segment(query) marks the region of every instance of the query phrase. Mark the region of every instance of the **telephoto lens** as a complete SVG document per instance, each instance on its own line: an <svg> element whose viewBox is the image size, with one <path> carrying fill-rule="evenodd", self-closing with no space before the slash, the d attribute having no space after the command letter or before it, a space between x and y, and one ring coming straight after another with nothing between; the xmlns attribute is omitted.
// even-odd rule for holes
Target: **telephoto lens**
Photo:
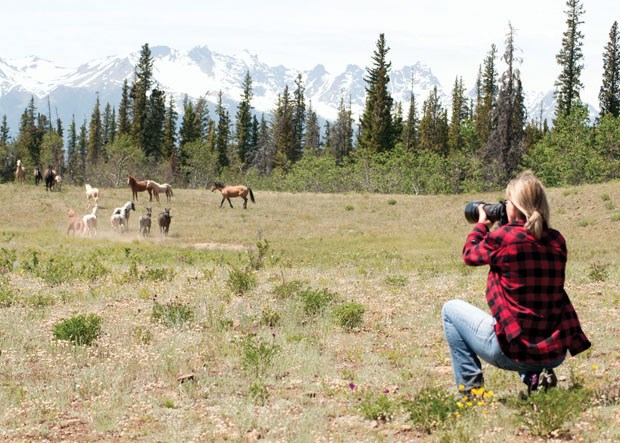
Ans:
<svg viewBox="0 0 620 443"><path fill-rule="evenodd" d="M489 221L493 222L497 222L500 226L505 224L508 222L505 204L504 202L493 204L489 204L482 201L473 201L467 203L465 209L465 218L470 223L477 223L479 218L478 207L482 205Z"/></svg>

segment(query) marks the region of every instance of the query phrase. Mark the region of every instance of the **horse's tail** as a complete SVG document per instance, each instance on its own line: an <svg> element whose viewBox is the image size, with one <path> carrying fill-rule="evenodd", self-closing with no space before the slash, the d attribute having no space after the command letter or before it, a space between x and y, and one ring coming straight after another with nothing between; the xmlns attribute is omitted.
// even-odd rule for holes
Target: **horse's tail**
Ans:
<svg viewBox="0 0 620 443"><path fill-rule="evenodd" d="M253 202L251 203L255 203L255 200L254 195L252 189L248 187L248 189L251 201Z"/></svg>

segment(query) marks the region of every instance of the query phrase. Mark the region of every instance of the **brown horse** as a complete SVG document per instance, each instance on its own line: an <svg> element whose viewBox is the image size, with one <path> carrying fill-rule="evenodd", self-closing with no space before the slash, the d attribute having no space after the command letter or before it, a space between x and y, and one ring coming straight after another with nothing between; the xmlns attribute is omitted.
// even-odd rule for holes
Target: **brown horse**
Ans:
<svg viewBox="0 0 620 443"><path fill-rule="evenodd" d="M146 180L138 180L133 177L130 175L128 175L127 183L131 187L132 191L132 200L138 200L138 192L143 192L147 190L147 185L148 181Z"/></svg>
<svg viewBox="0 0 620 443"><path fill-rule="evenodd" d="M244 201L243 208L247 210L247 196L249 192L252 203L255 203L255 199L251 188L242 185L232 186L227 186L220 182L214 182L211 187L211 191L219 190L222 195L222 200L220 205L220 209L226 199L232 209L233 207L230 198L233 197L241 197Z"/></svg>
<svg viewBox="0 0 620 443"><path fill-rule="evenodd" d="M17 168L15 173L16 179L16 181L23 185L26 175L26 170L22 167L21 160L17 160Z"/></svg>

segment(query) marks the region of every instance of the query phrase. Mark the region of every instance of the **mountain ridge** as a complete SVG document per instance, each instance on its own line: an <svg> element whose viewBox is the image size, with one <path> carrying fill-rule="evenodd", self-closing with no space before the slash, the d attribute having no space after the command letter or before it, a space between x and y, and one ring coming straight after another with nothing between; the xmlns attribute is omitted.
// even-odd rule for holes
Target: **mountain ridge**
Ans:
<svg viewBox="0 0 620 443"><path fill-rule="evenodd" d="M241 97L243 79L248 71L252 79L253 105L255 112L268 114L275 108L277 99L287 85L292 93L296 77L301 74L305 90L306 106L310 105L321 119L335 121L341 97L349 104L356 121L363 110L365 101L365 68L350 63L342 73L330 74L321 63L306 71L283 66L270 66L260 61L258 56L245 51L230 55L211 51L205 44L183 52L164 45L151 47L154 82L170 96L174 97L177 110L182 116L182 101L186 94L192 100L205 96L212 110L221 89L224 103L233 117L236 112L236 106ZM10 60L0 58L0 115L5 114L12 133L17 133L19 118L33 96L39 112L47 114L54 120L59 117L67 128L73 117L80 126L83 118L88 123L98 96L102 107L107 103L116 108L120 102L123 81L133 82L134 69L139 59L139 51L124 55L111 56L92 60L75 67L56 66L53 62L34 56ZM418 62L391 71L389 84L394 101L402 102L404 110L408 109L410 95L413 88L418 115L431 90L436 87L446 109L450 110L449 95L426 64ZM531 120L540 120L542 105L542 117L551 121L555 107L552 91L526 93L526 106Z"/></svg>

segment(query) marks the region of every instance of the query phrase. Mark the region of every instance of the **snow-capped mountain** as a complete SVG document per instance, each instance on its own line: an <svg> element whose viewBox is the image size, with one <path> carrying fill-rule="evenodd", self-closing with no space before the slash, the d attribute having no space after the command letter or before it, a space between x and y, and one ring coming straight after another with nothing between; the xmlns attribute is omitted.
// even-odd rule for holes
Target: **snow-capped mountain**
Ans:
<svg viewBox="0 0 620 443"><path fill-rule="evenodd" d="M182 101L186 95L191 99L205 97L209 103L214 104L220 91L232 117L236 112L236 106L241 97L244 77L248 71L252 79L253 105L255 112L268 114L275 108L277 99L287 85L292 95L297 76L301 74L307 101L322 119L335 121L340 100L344 99L346 106L350 104L356 121L365 104L365 68L350 64L342 73L330 73L320 64L307 72L282 66L269 66L247 52L230 55L217 53L204 46L199 46L185 52L162 46L151 47L153 62L153 77L158 86L175 99L177 110L182 113ZM32 56L16 60L0 60L0 115L5 114L12 133L16 134L20 116L33 97L39 113L48 114L54 121L59 117L66 128L74 117L78 126L89 121L98 95L102 108L107 103L116 108L120 102L122 84L126 78L130 85L134 79L134 69L139 57L139 51L123 56L114 56L91 61L74 68L56 66L52 62ZM445 90L427 65L417 64L392 70L390 85L393 99L403 103L403 112L407 112L412 87L419 113L432 88L436 86L446 108L450 109L450 89ZM543 107L543 118L552 118L554 108L552 95L541 93L529 93L528 109L532 120L540 118L541 102Z"/></svg>

